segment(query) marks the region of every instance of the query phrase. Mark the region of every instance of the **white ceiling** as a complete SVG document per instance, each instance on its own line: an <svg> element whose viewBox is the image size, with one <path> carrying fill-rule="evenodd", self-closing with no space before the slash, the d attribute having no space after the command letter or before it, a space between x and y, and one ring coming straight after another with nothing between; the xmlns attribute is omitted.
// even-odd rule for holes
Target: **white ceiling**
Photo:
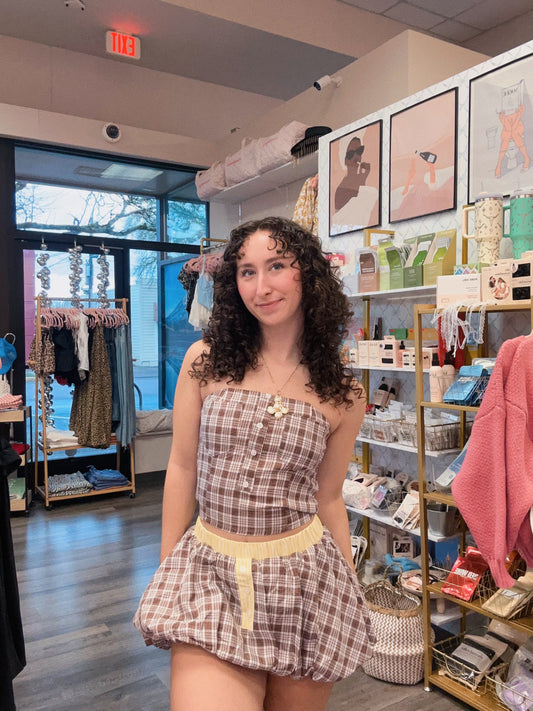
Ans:
<svg viewBox="0 0 533 711"><path fill-rule="evenodd" d="M116 29L139 36L142 41L142 54L139 66L211 83L285 101L309 88L317 77L333 73L354 61L358 57L357 47L350 53L337 52L333 42L321 47L289 37L281 21L279 33L250 26L251 22L241 24L175 4L171 0L0 0L0 34L109 59L105 51L104 35L107 29ZM533 26L532 0L336 0L344 6L353 6L353 20L359 36L365 36L365 51L376 47L407 28L414 28L490 55L497 54L518 44L510 34L506 47L505 24L522 16L526 22ZM499 42L496 51L492 51L491 34L497 28ZM112 58L119 62L133 62L127 59ZM487 36L487 47L483 46L483 36ZM381 17L376 29L376 14ZM309 23L313 18L301 18ZM533 36L532 26L528 36Z"/></svg>

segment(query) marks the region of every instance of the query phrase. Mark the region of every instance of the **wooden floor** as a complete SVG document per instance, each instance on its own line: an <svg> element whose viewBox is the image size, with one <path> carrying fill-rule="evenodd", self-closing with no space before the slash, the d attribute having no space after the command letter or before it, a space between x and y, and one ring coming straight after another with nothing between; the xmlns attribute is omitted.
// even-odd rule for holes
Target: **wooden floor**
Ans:
<svg viewBox="0 0 533 711"><path fill-rule="evenodd" d="M17 711L168 711L169 653L153 648L146 648L141 637L131 623L139 599L157 564L159 547L162 475L138 476L138 493L135 499L120 495L57 504L48 512L38 500L32 507L30 517L16 516L11 518L18 573L28 666L14 681ZM336 685L327 710L384 711L447 711L468 708L439 691L425 692L420 684L414 687L397 686L374 680L361 671Z"/></svg>

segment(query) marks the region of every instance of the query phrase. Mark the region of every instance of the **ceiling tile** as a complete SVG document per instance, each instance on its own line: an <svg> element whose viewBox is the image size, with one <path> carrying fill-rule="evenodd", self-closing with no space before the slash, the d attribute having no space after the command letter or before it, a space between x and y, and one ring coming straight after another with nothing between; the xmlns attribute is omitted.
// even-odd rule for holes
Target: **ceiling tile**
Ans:
<svg viewBox="0 0 533 711"><path fill-rule="evenodd" d="M431 28L431 33L444 38L449 39L455 42L463 42L468 40L479 34L479 30L478 29L453 20L447 20L442 23Z"/></svg>
<svg viewBox="0 0 533 711"><path fill-rule="evenodd" d="M397 0L342 0L340 1L364 10L379 14L390 8L396 4Z"/></svg>
<svg viewBox="0 0 533 711"><path fill-rule="evenodd" d="M404 2L400 2L383 14L390 18L418 28L428 30L443 20L442 16L432 13Z"/></svg>
<svg viewBox="0 0 533 711"><path fill-rule="evenodd" d="M458 14L472 8L476 4L475 0L407 0L411 4L417 6L431 12L435 12L448 18L453 18Z"/></svg>
<svg viewBox="0 0 533 711"><path fill-rule="evenodd" d="M506 0L502 5L502 0L483 0L474 7L460 14L453 19L465 23L483 30L491 29L515 17L532 9L532 4L531 0Z"/></svg>

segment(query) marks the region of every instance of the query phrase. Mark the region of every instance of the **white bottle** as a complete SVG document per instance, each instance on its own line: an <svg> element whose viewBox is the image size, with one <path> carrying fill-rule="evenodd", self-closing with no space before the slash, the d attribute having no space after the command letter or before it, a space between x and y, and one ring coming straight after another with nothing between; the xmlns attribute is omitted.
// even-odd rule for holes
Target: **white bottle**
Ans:
<svg viewBox="0 0 533 711"><path fill-rule="evenodd" d="M443 398L443 386L444 382L443 375L443 369L439 364L438 354L434 353L432 357L432 364L429 370L430 402L442 402Z"/></svg>
<svg viewBox="0 0 533 711"><path fill-rule="evenodd" d="M443 374L442 372L443 381L442 386L443 396L454 381L456 374L456 370L451 361L450 355L447 353L445 357L444 365L442 367Z"/></svg>

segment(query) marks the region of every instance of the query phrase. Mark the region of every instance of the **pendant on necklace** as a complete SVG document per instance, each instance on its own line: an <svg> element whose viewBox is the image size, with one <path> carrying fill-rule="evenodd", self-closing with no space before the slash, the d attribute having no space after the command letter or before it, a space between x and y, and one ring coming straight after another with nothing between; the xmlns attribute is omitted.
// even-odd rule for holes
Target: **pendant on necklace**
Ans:
<svg viewBox="0 0 533 711"><path fill-rule="evenodd" d="M279 393L274 396L274 404L267 407L267 412L272 415L276 418L280 418L289 412L289 409L283 405L282 398L281 394Z"/></svg>

